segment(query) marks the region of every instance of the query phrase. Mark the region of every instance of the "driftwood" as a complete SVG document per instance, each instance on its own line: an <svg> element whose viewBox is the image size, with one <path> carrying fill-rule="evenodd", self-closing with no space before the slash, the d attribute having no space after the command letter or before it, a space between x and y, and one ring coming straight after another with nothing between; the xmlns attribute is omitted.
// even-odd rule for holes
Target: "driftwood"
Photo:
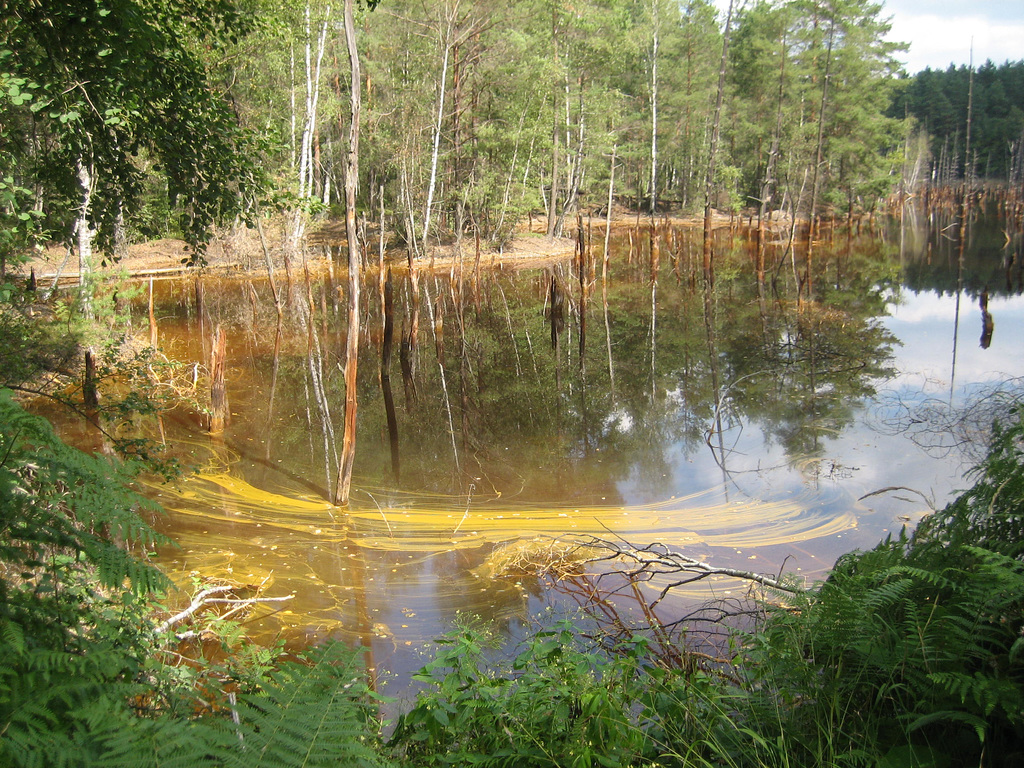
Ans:
<svg viewBox="0 0 1024 768"><path fill-rule="evenodd" d="M199 611L205 608L216 605L234 605L231 609L215 618L221 621L226 620L247 608L257 604L282 602L292 599L293 595L275 597L231 598L225 596L237 588L233 585L219 585L204 589L194 596L189 606L161 623L156 629L156 634L164 634L193 616ZM190 631L176 634L177 639L181 640L194 638L198 634Z"/></svg>
<svg viewBox="0 0 1024 768"><path fill-rule="evenodd" d="M736 578L771 589L793 594L806 594L808 590L777 577L734 568L715 566L670 550L665 544L655 543L642 547L636 547L624 541L619 542L593 537L587 537L581 541L581 545L607 554L591 557L591 562L623 561L627 567L617 572L629 579L649 581L656 576L667 575L680 575L679 579L673 581L663 588L651 607L656 605L674 588L710 577L721 576Z"/></svg>

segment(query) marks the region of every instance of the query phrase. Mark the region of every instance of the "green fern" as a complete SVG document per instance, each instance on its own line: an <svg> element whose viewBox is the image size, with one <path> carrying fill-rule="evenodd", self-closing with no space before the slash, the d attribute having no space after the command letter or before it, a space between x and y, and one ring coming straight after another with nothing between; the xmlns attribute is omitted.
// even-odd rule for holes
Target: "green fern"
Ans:
<svg viewBox="0 0 1024 768"><path fill-rule="evenodd" d="M6 391L0 390L0 734L0 764L35 766L80 765L89 758L81 735L111 715L111 692L119 692L140 672L147 650L142 640L148 625L141 597L170 583L156 568L131 556L123 547L134 544L148 548L160 539L139 513L154 507L127 487L134 471L130 466L82 453L61 443L47 422L24 412Z"/></svg>
<svg viewBox="0 0 1024 768"><path fill-rule="evenodd" d="M337 642L318 651L311 667L296 663L285 664L270 676L270 682L260 693L241 696L238 705L239 724L234 726L239 746L231 751L225 765L249 768L305 767L348 765L371 766L380 764L373 746L376 742L379 725L373 716L371 706L375 698L365 683L365 672L358 660L358 652Z"/></svg>
<svg viewBox="0 0 1024 768"><path fill-rule="evenodd" d="M372 714L375 697L365 683L365 672L358 660L360 652L338 643L314 651L311 663L289 662L281 665L259 692L239 696L229 712L192 719L166 715L151 719L126 719L126 711L122 710L120 726L92 730L92 739L102 743L95 765L107 768L149 768L179 766L186 768L200 764L223 768L303 768L387 765L378 755L379 723Z"/></svg>

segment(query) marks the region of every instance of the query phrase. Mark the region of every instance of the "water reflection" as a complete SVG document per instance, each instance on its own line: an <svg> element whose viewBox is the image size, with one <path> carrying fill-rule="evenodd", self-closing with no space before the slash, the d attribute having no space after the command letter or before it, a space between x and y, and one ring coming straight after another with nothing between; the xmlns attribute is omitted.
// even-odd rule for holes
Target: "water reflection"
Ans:
<svg viewBox="0 0 1024 768"><path fill-rule="evenodd" d="M1012 392L1024 369L1013 343L1024 325L1023 299L996 289L984 252L951 259L943 242L912 233L816 246L814 296L798 298L798 276L786 243L765 244L766 279L758 286L750 242L719 236L714 287L706 289L694 233L662 224L657 230L615 231L597 306L595 259L586 240L575 255L534 269L497 269L479 274L465 289L457 268L410 276L399 259L388 274L368 273L359 372L359 421L352 503L344 509L331 506L343 405L344 318L331 273L316 278L317 260L277 289L266 280L213 278L156 284L161 349L172 359L200 364L209 359L211 328L224 328L230 423L218 437L206 435L204 415L186 407L164 421L161 434L179 456L202 470L182 484L150 489L170 513L163 525L181 545L162 560L183 584L194 577L232 578L297 598L259 622L260 631L301 642L334 635L366 643L399 665L460 610L512 623L524 619L543 591L521 579L495 578L487 563L509 542L590 534L617 536L639 545L660 541L714 563L776 573L783 567L815 579L843 552L874 541L946 500L956 486L962 454L934 455L914 431L924 406L945 390L945 412L962 412L981 384ZM977 323L959 322L966 306L981 307L988 344L977 344ZM403 386L391 391L392 348L397 330ZM973 338L952 359L951 346L968 331ZM888 487L921 491L874 493ZM429 322L419 323L421 300Z"/></svg>

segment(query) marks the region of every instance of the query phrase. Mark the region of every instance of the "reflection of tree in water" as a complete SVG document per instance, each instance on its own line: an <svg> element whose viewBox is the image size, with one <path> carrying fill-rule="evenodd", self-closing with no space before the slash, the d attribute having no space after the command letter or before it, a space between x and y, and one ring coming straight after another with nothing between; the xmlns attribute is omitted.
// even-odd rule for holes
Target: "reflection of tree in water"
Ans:
<svg viewBox="0 0 1024 768"><path fill-rule="evenodd" d="M880 433L890 435L903 434L931 456L942 458L958 452L965 463L975 465L984 458L991 440L993 423L1009 423L1012 410L1024 400L1024 378L1017 377L973 386L965 395L962 404L951 403L949 399L913 397L907 390L880 393L878 406L871 421L873 428Z"/></svg>
<svg viewBox="0 0 1024 768"><path fill-rule="evenodd" d="M782 445L790 458L819 456L822 450L821 437L841 433L851 422L860 403L874 395L873 381L888 372L895 338L869 312L849 302L845 307L810 305L799 310L782 308L767 319L768 334L761 335L760 325L736 316L734 331L726 336L725 351L731 368L728 398L722 403L738 412L737 421L758 423Z"/></svg>

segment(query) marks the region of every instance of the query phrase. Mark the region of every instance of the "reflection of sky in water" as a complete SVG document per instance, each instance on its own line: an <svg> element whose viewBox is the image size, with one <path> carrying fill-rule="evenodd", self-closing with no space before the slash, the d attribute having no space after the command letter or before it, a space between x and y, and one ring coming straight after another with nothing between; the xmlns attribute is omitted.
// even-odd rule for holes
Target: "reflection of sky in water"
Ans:
<svg viewBox="0 0 1024 768"><path fill-rule="evenodd" d="M397 491L360 482L349 511L334 509L305 484L282 487L285 475L324 482L292 455L263 454L265 415L257 409L269 379L231 395L238 417L219 452L202 436L195 439L198 457L212 449L216 460L200 461L206 472L179 492L163 490L159 498L171 511L172 533L182 547L163 561L184 576L190 572L251 583L268 580L268 592L297 596L265 623L269 631L310 640L332 635L370 644L393 667L415 667L418 642L438 634L458 612L486 615L514 625L537 603L514 579L491 579L492 550L500 554L508 542L542 540L570 532L616 536L639 545L660 541L713 563L771 573L783 570L820 578L840 554L868 546L929 510L924 496L939 506L966 484L962 454L929 451L899 428L910 411L932 400L948 405L952 377L957 409L976 396L979 385L1024 376L1018 341L1024 334L1024 298L991 297L989 307L995 326L990 349L981 349L982 315L976 299L964 298L960 306L955 378L952 371L955 297L905 291L892 301L889 316L879 320L900 342L892 349L893 378L874 383L879 396L852 412L852 421L836 434L822 418L814 457L793 457L779 436L781 426L734 419L726 406L723 434L684 443L692 428L706 429L682 389L666 392L651 413L623 405L606 413L603 426L607 432L651 439L625 440L633 455L616 456L614 438L588 458L576 456L563 467L540 469L552 477L519 499L515 482L497 483L495 495L482 480L471 497ZM536 489L549 487L552 494L538 502ZM304 446L292 441L285 450L298 454ZM631 468L611 489L621 465ZM911 488L865 496L889 487ZM439 455L448 456L446 434Z"/></svg>
<svg viewBox="0 0 1024 768"><path fill-rule="evenodd" d="M903 430L910 410L929 403L939 415L950 415L950 380L953 384L952 416L1010 378L1024 377L1024 357L1019 353L1024 331L1024 297L992 297L988 305L995 325L989 349L981 348L982 313L976 299L962 296L958 324L956 296L904 292L890 306L891 315L881 320L900 342L893 350L894 377L877 383L878 397L857 412L853 423L840 434L822 435L820 456L802 461L789 459L783 447L753 423L725 430L720 441L694 449L678 443L666 446L661 478L636 472L618 487L627 505L648 503L697 488L718 487L723 503L747 499L786 500L822 517L853 511L859 520L855 531L834 535L834 550L825 542L816 543L814 556L802 558L810 568L831 566L829 558L855 547L869 547L904 523L916 521L929 505L942 506L970 483L963 477L971 462L961 451L936 448L956 439L919 432L910 437ZM956 365L953 369L953 330L957 330ZM858 499L886 488L897 489Z"/></svg>
<svg viewBox="0 0 1024 768"><path fill-rule="evenodd" d="M895 350L897 369L907 374L899 378L899 386L915 386L913 379L922 375L948 390L952 375L953 337L955 326L957 330L955 385L960 388L974 383L1024 375L1024 357L1021 353L1021 343L1024 332L1024 296L1003 297L993 296L988 303L995 324L989 349L981 348L982 314L977 301L962 296L959 308L959 323L957 327L957 300L955 296L904 292L891 307L892 316L886 320L886 325L904 344Z"/></svg>

